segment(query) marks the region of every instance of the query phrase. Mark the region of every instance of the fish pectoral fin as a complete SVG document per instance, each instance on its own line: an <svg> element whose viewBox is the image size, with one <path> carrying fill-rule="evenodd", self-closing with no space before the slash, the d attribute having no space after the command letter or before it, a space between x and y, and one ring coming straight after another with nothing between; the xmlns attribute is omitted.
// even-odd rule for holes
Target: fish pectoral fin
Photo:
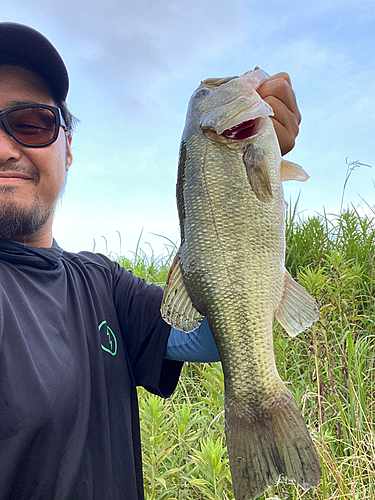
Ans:
<svg viewBox="0 0 375 500"><path fill-rule="evenodd" d="M295 281L287 271L285 271L284 280L285 280L284 293L278 309L275 314L275 316L278 321L292 338L310 326L319 319L319 309L316 299L309 294L304 288Z"/></svg>
<svg viewBox="0 0 375 500"><path fill-rule="evenodd" d="M247 147L243 156L243 160L245 165L247 176L254 193L258 199L263 202L268 203L272 201L273 197L270 179L270 172L269 167L262 149L254 147L251 143Z"/></svg>
<svg viewBox="0 0 375 500"><path fill-rule="evenodd" d="M182 272L179 253L177 253L170 269L165 288L161 306L161 314L164 320L173 327L182 331L189 332L198 327L203 317L195 308L189 296L183 281Z"/></svg>
<svg viewBox="0 0 375 500"><path fill-rule="evenodd" d="M282 160L280 170L280 178L281 182L292 180L303 182L307 181L309 179L309 175L297 164L286 160Z"/></svg>

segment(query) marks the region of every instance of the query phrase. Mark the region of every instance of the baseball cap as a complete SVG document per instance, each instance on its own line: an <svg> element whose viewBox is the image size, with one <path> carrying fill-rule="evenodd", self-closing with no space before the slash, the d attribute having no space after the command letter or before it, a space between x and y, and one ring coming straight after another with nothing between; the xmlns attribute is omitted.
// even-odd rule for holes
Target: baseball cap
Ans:
<svg viewBox="0 0 375 500"><path fill-rule="evenodd" d="M0 65L9 64L20 66L30 70L42 77L49 85L55 99L58 104L66 100L69 86L69 79L66 67L61 57L55 48L47 38L39 32L32 28L22 24L7 22L0 22Z"/></svg>

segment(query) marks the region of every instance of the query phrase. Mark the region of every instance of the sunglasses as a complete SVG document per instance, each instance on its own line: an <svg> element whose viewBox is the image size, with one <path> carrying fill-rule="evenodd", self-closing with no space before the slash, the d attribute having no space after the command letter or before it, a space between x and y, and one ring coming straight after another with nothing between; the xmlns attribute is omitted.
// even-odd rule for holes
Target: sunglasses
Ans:
<svg viewBox="0 0 375 500"><path fill-rule="evenodd" d="M40 104L28 104L26 105L19 105L5 109L0 112L0 121L6 131L15 141L24 146L36 148L47 146L55 142L58 136L60 127L67 131L68 129L63 119L59 108L52 106Z"/></svg>

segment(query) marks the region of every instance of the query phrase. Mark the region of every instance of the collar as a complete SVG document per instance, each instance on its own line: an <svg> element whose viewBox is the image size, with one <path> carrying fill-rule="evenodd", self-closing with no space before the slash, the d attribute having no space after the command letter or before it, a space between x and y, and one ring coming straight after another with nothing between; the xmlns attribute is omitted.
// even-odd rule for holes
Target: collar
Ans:
<svg viewBox="0 0 375 500"><path fill-rule="evenodd" d="M56 268L59 265L63 251L54 239L52 247L48 248L40 248L32 247L16 243L0 238L0 261L4 261L12 264L16 266L23 265L30 267L47 270L51 270Z"/></svg>

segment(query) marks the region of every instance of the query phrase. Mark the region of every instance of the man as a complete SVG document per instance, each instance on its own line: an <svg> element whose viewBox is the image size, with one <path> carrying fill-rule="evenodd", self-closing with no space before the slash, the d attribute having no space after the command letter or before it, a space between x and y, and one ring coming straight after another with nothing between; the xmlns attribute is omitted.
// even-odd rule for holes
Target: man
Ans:
<svg viewBox="0 0 375 500"><path fill-rule="evenodd" d="M145 283L103 256L86 252L75 254L64 252L52 238L53 215L71 164L72 119L65 102L69 84L66 68L55 48L39 33L28 27L12 23L0 23L0 387L0 499L31 500L102 500L143 499L140 438L136 386L140 385L165 398L173 392L184 360L203 361L218 360L218 355L206 322L192 334L183 334L171 329L159 316L162 289ZM262 85L258 92L273 106L275 127L284 154L293 147L301 119L287 74L278 74Z"/></svg>

